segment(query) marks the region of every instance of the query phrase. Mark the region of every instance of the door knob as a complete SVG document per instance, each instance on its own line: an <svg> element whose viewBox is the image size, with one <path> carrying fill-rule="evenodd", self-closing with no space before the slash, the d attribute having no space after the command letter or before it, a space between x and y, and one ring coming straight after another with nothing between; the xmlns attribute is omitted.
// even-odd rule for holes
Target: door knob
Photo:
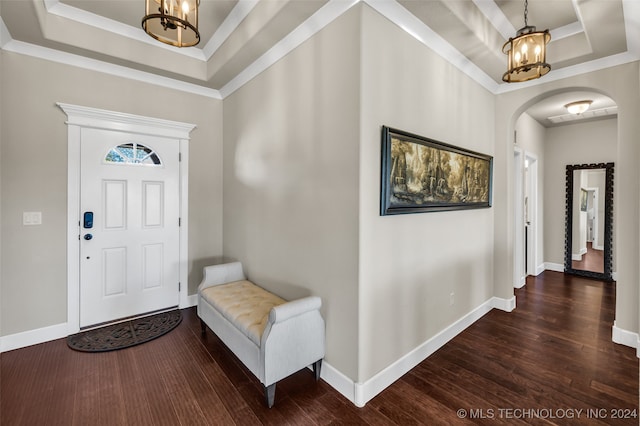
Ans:
<svg viewBox="0 0 640 426"><path fill-rule="evenodd" d="M85 234L84 237L84 239L88 241L89 240L91 240L93 238L92 234Z"/></svg>

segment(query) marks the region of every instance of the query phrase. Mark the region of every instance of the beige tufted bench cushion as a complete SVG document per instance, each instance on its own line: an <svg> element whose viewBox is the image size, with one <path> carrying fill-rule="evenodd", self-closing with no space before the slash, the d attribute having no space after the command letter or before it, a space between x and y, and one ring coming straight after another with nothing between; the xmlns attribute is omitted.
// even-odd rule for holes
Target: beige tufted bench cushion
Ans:
<svg viewBox="0 0 640 426"><path fill-rule="evenodd" d="M271 308L286 303L285 300L267 291L247 280L242 280L203 289L200 295L214 307L229 321L233 324L258 346L265 328Z"/></svg>

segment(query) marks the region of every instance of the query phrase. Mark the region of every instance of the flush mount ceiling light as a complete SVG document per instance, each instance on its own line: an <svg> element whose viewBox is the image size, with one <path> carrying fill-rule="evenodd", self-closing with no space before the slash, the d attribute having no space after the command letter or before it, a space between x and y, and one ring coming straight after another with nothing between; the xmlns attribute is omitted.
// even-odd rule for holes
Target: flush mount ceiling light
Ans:
<svg viewBox="0 0 640 426"><path fill-rule="evenodd" d="M200 0L145 0L146 6L146 13L142 20L142 27L146 33L155 39L164 43L178 47L185 47L194 46L198 44L200 40L200 35L198 31L198 9Z"/></svg>
<svg viewBox="0 0 640 426"><path fill-rule="evenodd" d="M508 83L515 82L522 82L538 78L548 73L551 69L550 65L546 63L546 46L549 42L551 38L548 29L543 31L536 31L536 26L528 26L528 0L525 0L524 15L524 20L525 26L518 30L515 38L510 38L504 45L502 50L508 57L508 71L503 75L502 80Z"/></svg>
<svg viewBox="0 0 640 426"><path fill-rule="evenodd" d="M566 104L565 107L569 113L573 114L578 115L583 113L589 108L593 101L591 100L581 100L583 101L578 101Z"/></svg>

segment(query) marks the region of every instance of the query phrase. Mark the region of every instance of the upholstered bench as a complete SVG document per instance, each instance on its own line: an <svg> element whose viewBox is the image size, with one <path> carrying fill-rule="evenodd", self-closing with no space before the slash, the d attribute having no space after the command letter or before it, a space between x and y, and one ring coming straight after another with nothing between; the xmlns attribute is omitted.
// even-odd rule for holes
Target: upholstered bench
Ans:
<svg viewBox="0 0 640 426"><path fill-rule="evenodd" d="M208 326L263 384L268 408L274 405L276 382L312 364L316 380L320 377L321 364L325 353L325 328L324 321L320 313L321 299L315 295L291 301L287 301L269 292L246 279L240 262L223 264L205 267L203 280L198 289L198 300L197 311L201 321L203 337Z"/></svg>

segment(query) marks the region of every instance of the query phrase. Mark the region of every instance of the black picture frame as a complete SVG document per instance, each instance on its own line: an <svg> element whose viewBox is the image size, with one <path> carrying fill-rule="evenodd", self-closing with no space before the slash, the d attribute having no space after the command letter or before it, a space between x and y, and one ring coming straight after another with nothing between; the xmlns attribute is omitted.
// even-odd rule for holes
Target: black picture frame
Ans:
<svg viewBox="0 0 640 426"><path fill-rule="evenodd" d="M385 126L382 126L381 183L381 192L380 215L389 215L487 208L491 207L492 189L493 157Z"/></svg>

